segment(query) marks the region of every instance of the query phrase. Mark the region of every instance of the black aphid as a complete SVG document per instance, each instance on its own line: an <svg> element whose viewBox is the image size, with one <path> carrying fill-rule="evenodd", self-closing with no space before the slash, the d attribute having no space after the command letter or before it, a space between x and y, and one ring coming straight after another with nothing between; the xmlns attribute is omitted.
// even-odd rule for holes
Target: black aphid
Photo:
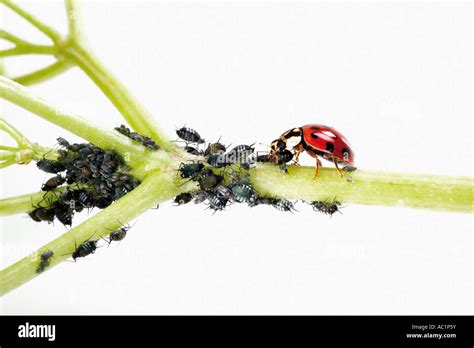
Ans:
<svg viewBox="0 0 474 348"><path fill-rule="evenodd" d="M335 213L340 211L339 207L341 206L341 202L340 202L335 199L331 200L333 201L313 201L308 203L313 207L313 210L318 211L324 214L332 216Z"/></svg>
<svg viewBox="0 0 474 348"><path fill-rule="evenodd" d="M244 144L236 146L228 152L231 154L245 155L249 155L253 153L254 151L254 144L250 145L247 145Z"/></svg>
<svg viewBox="0 0 474 348"><path fill-rule="evenodd" d="M56 174L65 170L66 170L65 166L61 163L60 162L51 160L43 159L44 160L39 160L36 164L39 169L45 172L53 174Z"/></svg>
<svg viewBox="0 0 474 348"><path fill-rule="evenodd" d="M185 146L184 149L187 152L194 155L199 156L197 155L202 155L202 151L199 150L193 147L189 146Z"/></svg>
<svg viewBox="0 0 474 348"><path fill-rule="evenodd" d="M76 191L77 199L78 203L84 208L86 208L88 209L93 207L94 205L94 200L90 193L88 191L84 190L78 190Z"/></svg>
<svg viewBox="0 0 474 348"><path fill-rule="evenodd" d="M54 208L49 208L39 207L30 212L29 215L33 220L37 222L46 221L49 223L53 222L55 217Z"/></svg>
<svg viewBox="0 0 474 348"><path fill-rule="evenodd" d="M276 163L281 165L287 163L292 160L294 155L293 154L292 152L286 149L282 151L278 151Z"/></svg>
<svg viewBox="0 0 474 348"><path fill-rule="evenodd" d="M36 273L42 273L50 264L50 260L53 255L54 255L53 251L49 250L47 250L40 255L40 262L36 270Z"/></svg>
<svg viewBox="0 0 474 348"><path fill-rule="evenodd" d="M205 191L209 190L217 185L223 180L223 176L215 174L210 170L203 170L192 180L194 180L198 181L198 183L201 189Z"/></svg>
<svg viewBox="0 0 474 348"><path fill-rule="evenodd" d="M50 191L54 189L63 184L66 180L66 178L60 175L57 175L47 180L45 184L43 184L42 189L44 191Z"/></svg>
<svg viewBox="0 0 474 348"><path fill-rule="evenodd" d="M278 165L280 169L286 173L288 173L288 170L286 166L286 163L292 160L294 156L292 152L286 149L284 149L284 150L268 154L265 154L257 156L257 162L267 162L273 163Z"/></svg>
<svg viewBox="0 0 474 348"><path fill-rule="evenodd" d="M218 142L214 143L209 143L205 151L204 152L204 156L219 155L224 154L226 150L226 146L222 144Z"/></svg>
<svg viewBox="0 0 474 348"><path fill-rule="evenodd" d="M199 204L205 201L207 198L206 192L202 191L200 191L193 194L194 203L196 204Z"/></svg>
<svg viewBox="0 0 474 348"><path fill-rule="evenodd" d="M294 203L288 200L281 200L277 199L272 205L274 207L278 210L292 212L296 210L294 207Z"/></svg>
<svg viewBox="0 0 474 348"><path fill-rule="evenodd" d="M178 204L176 205L181 205L189 203L193 198L193 194L186 192L184 192L175 197L174 203Z"/></svg>
<svg viewBox="0 0 474 348"><path fill-rule="evenodd" d="M181 128L176 130L176 134L179 135L177 136L187 142L201 144L205 142L205 140L200 136L198 132L193 129L187 127L183 127Z"/></svg>
<svg viewBox="0 0 474 348"><path fill-rule="evenodd" d="M129 225L123 225L120 229L114 230L111 231L108 237L108 240L109 246L112 241L120 241L124 239L125 238L130 227Z"/></svg>
<svg viewBox="0 0 474 348"><path fill-rule="evenodd" d="M98 242L96 239L95 241L87 240L78 246L77 245L75 250L72 254L72 258L73 258L75 262L77 258L85 257L89 255L94 253L97 248L97 244Z"/></svg>
<svg viewBox="0 0 474 348"><path fill-rule="evenodd" d="M214 155L210 155L207 160L207 163L211 166L215 168L220 168L233 164L233 158L229 157L224 154L216 154Z"/></svg>
<svg viewBox="0 0 474 348"><path fill-rule="evenodd" d="M232 192L230 188L225 186L221 184L219 184L213 188L213 192L221 196L225 197L229 199L232 198Z"/></svg>
<svg viewBox="0 0 474 348"><path fill-rule="evenodd" d="M209 204L209 208L215 211L220 211L224 209L229 201L230 200L226 197L219 194L210 194L208 197Z"/></svg>
<svg viewBox="0 0 474 348"><path fill-rule="evenodd" d="M111 197L102 196L100 197L95 197L94 200L94 206L100 209L103 209L109 206L113 201Z"/></svg>
<svg viewBox="0 0 474 348"><path fill-rule="evenodd" d="M257 162L267 163L270 162L274 162L274 159L272 155L270 154L262 154L257 156Z"/></svg>
<svg viewBox="0 0 474 348"><path fill-rule="evenodd" d="M65 205L61 202L57 201L59 202L55 202L54 207L54 214L59 221L64 225L67 226L71 226L72 224L72 219L74 214L74 210L67 205Z"/></svg>
<svg viewBox="0 0 474 348"><path fill-rule="evenodd" d="M343 171L348 172L352 172L357 170L357 168L353 166L349 165L345 166L342 169Z"/></svg>
<svg viewBox="0 0 474 348"><path fill-rule="evenodd" d="M253 164L256 160L256 157L254 155L254 145L246 145L242 145L238 145L222 156L226 156L228 162L239 163L245 166L244 169L249 169L249 166Z"/></svg>
<svg viewBox="0 0 474 348"><path fill-rule="evenodd" d="M130 138L135 141L140 143L147 148L153 150L158 150L160 149L159 145L154 142L151 138L131 131L129 128L124 125L122 125L119 127L114 128L115 130L124 135Z"/></svg>
<svg viewBox="0 0 474 348"><path fill-rule="evenodd" d="M247 203L253 200L254 198L254 192L252 187L248 184L238 183L239 184L234 184L230 185L230 188L232 192L234 200L241 203Z"/></svg>
<svg viewBox="0 0 474 348"><path fill-rule="evenodd" d="M193 162L191 163L181 163L178 169L179 173L182 178L192 178L194 177L202 171L204 167L204 164L200 162Z"/></svg>

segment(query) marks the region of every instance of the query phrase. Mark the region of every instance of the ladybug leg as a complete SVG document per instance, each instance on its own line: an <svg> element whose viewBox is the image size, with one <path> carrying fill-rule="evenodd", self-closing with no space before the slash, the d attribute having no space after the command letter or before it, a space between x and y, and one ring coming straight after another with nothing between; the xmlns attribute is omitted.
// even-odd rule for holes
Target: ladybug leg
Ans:
<svg viewBox="0 0 474 348"><path fill-rule="evenodd" d="M333 161L337 170L341 177L344 177L343 173L339 167L338 166L337 162L333 156Z"/></svg>
<svg viewBox="0 0 474 348"><path fill-rule="evenodd" d="M321 163L318 157L316 157L316 162L315 173L313 179L316 179L318 175L319 167L321 164Z"/></svg>
<svg viewBox="0 0 474 348"><path fill-rule="evenodd" d="M303 150L303 148L300 144L300 146L298 146L298 148L294 150L294 154L295 158L294 159L294 163L295 165L299 165L298 161L299 157L299 156Z"/></svg>

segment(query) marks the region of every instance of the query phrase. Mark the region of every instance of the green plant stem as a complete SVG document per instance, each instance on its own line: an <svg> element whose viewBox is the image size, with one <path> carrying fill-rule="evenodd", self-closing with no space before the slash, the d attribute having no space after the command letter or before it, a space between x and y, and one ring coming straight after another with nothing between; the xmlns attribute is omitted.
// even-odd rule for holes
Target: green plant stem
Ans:
<svg viewBox="0 0 474 348"><path fill-rule="evenodd" d="M474 182L472 178L459 177L437 176L426 174L406 174L359 170L350 175L355 182L350 182L340 177L336 170L331 168L321 168L317 179L313 179L314 167L289 166L289 175L285 174L276 167L269 165L259 165L259 168L251 170L251 181L255 189L261 196L312 201L330 201L334 198L344 203L383 206L395 206L451 212L473 213L473 192ZM34 203L41 193L8 198L0 200L0 216L29 212L32 208L31 197ZM195 186L190 185L182 188L183 192L195 189Z"/></svg>
<svg viewBox="0 0 474 348"><path fill-rule="evenodd" d="M40 117L75 134L104 149L112 149L120 153L130 165L140 173L144 175L158 167L164 165L167 160L169 160L169 156L162 151L150 151L126 137L115 131L108 130L95 125L83 118L56 107L36 96L25 87L5 77L0 76L0 97L14 103Z"/></svg>
<svg viewBox="0 0 474 348"><path fill-rule="evenodd" d="M10 124L1 116L0 117L0 129L4 131L12 137L17 143L19 147L26 148L31 146L31 144L29 140L19 131L14 126Z"/></svg>
<svg viewBox="0 0 474 348"><path fill-rule="evenodd" d="M32 54L45 55L53 55L57 52L54 46L42 45L31 45L29 46L20 46L4 50L0 50L0 58L5 57L20 55L28 55Z"/></svg>
<svg viewBox="0 0 474 348"><path fill-rule="evenodd" d="M18 82L29 84L41 82L51 78L66 70L72 64L79 66L101 90L122 115L129 125L137 132L150 137L165 150L178 154L182 152L177 145L167 139L166 135L162 132L149 113L109 70L108 71L83 43L80 36L80 27L77 22L77 13L74 0L65 0L69 30L68 36L65 40L55 31L39 21L36 17L28 13L9 0L0 0L6 5L50 37L55 42L55 47L26 44L0 52L0 57L5 56L23 54L53 54L58 58L59 62L38 71L15 78ZM7 37L18 42L22 40L6 32Z"/></svg>
<svg viewBox="0 0 474 348"><path fill-rule="evenodd" d="M14 81L25 86L31 85L43 82L56 76L68 70L73 67L69 62L65 61L58 61L38 70L19 76L13 78Z"/></svg>
<svg viewBox="0 0 474 348"><path fill-rule="evenodd" d="M33 45L33 44L9 32L4 30L0 30L0 38L15 44L17 46L26 46Z"/></svg>
<svg viewBox="0 0 474 348"><path fill-rule="evenodd" d="M18 148L8 146L0 145L0 150L8 151L12 151L14 152L18 150Z"/></svg>
<svg viewBox="0 0 474 348"><path fill-rule="evenodd" d="M15 159L7 159L7 160L0 162L0 169L2 169L10 166L15 164L16 163Z"/></svg>
<svg viewBox="0 0 474 348"><path fill-rule="evenodd" d="M47 193L43 191L11 197L3 199L0 199L0 216L13 215L23 213L27 213L31 211L40 205L42 206L46 206L48 205L39 203L43 201L46 202L50 200L57 200L57 194L63 191L67 188L72 186L63 186Z"/></svg>
<svg viewBox="0 0 474 348"><path fill-rule="evenodd" d="M77 43L70 46L66 49L66 57L72 61L86 73L102 91L119 111L131 127L139 133L150 137L164 149L168 151L176 148L176 144L169 142L165 135L159 128L147 110L139 104L135 98L121 83L117 78L100 63L98 59L91 54L89 50L86 49L81 45Z"/></svg>
<svg viewBox="0 0 474 348"><path fill-rule="evenodd" d="M269 165L259 165L258 169L251 170L251 180L254 187L259 193L265 196L276 197L288 199L300 199L308 201L327 201L335 198L344 203L385 206L395 206L451 212L473 213L474 205L473 195L474 179L467 177L458 177L440 176L428 174L407 174L359 170L349 175L354 179L354 183L340 177L336 170L331 168L321 168L317 178L313 180L314 167L289 166L289 175L285 174L275 166Z"/></svg>
<svg viewBox="0 0 474 348"><path fill-rule="evenodd" d="M174 185L175 177L167 173L154 172L147 177L140 186L107 208L99 212L91 218L40 248L36 251L0 272L0 297L37 276L36 270L39 264L41 253L47 250L55 252L51 264L46 271L69 258L75 247L90 238L96 240L109 234L111 229L118 228L121 223L126 223L135 218L145 211L164 201L171 199L181 191Z"/></svg>
<svg viewBox="0 0 474 348"><path fill-rule="evenodd" d="M47 36L55 43L61 40L61 36L56 30L42 22L35 17L24 10L13 2L9 0L0 0L0 3L2 3L27 21Z"/></svg>
<svg viewBox="0 0 474 348"><path fill-rule="evenodd" d="M7 152L0 152L0 160L8 160L15 159L16 155L15 153Z"/></svg>
<svg viewBox="0 0 474 348"><path fill-rule="evenodd" d="M72 0L65 0L65 4L67 17L68 21L68 33L70 37L78 38L81 33L80 32L80 27L78 24L78 18L76 2Z"/></svg>

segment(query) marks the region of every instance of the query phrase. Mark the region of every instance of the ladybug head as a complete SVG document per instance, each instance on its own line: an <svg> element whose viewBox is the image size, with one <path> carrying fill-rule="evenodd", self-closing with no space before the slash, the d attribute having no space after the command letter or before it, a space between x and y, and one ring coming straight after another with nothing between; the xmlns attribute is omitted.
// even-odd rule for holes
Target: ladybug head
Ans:
<svg viewBox="0 0 474 348"><path fill-rule="evenodd" d="M284 151L286 148L286 142L285 140L280 138L275 140L271 143L271 151L275 153L278 153Z"/></svg>

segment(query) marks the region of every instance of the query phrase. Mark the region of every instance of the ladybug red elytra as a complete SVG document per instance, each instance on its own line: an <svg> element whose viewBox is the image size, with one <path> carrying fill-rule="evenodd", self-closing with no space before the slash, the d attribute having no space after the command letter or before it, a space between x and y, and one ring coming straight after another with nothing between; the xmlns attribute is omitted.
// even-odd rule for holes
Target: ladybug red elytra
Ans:
<svg viewBox="0 0 474 348"><path fill-rule="evenodd" d="M279 138L273 141L271 145L271 155L277 157L280 152L289 149L294 151L295 160L297 164L300 153L305 151L316 160L315 178L318 174L318 169L321 164L318 156L334 163L342 178L343 174L339 168L338 164L348 165L352 166L354 163L354 153L345 137L334 128L319 124L310 124L300 127L291 129L282 134Z"/></svg>

